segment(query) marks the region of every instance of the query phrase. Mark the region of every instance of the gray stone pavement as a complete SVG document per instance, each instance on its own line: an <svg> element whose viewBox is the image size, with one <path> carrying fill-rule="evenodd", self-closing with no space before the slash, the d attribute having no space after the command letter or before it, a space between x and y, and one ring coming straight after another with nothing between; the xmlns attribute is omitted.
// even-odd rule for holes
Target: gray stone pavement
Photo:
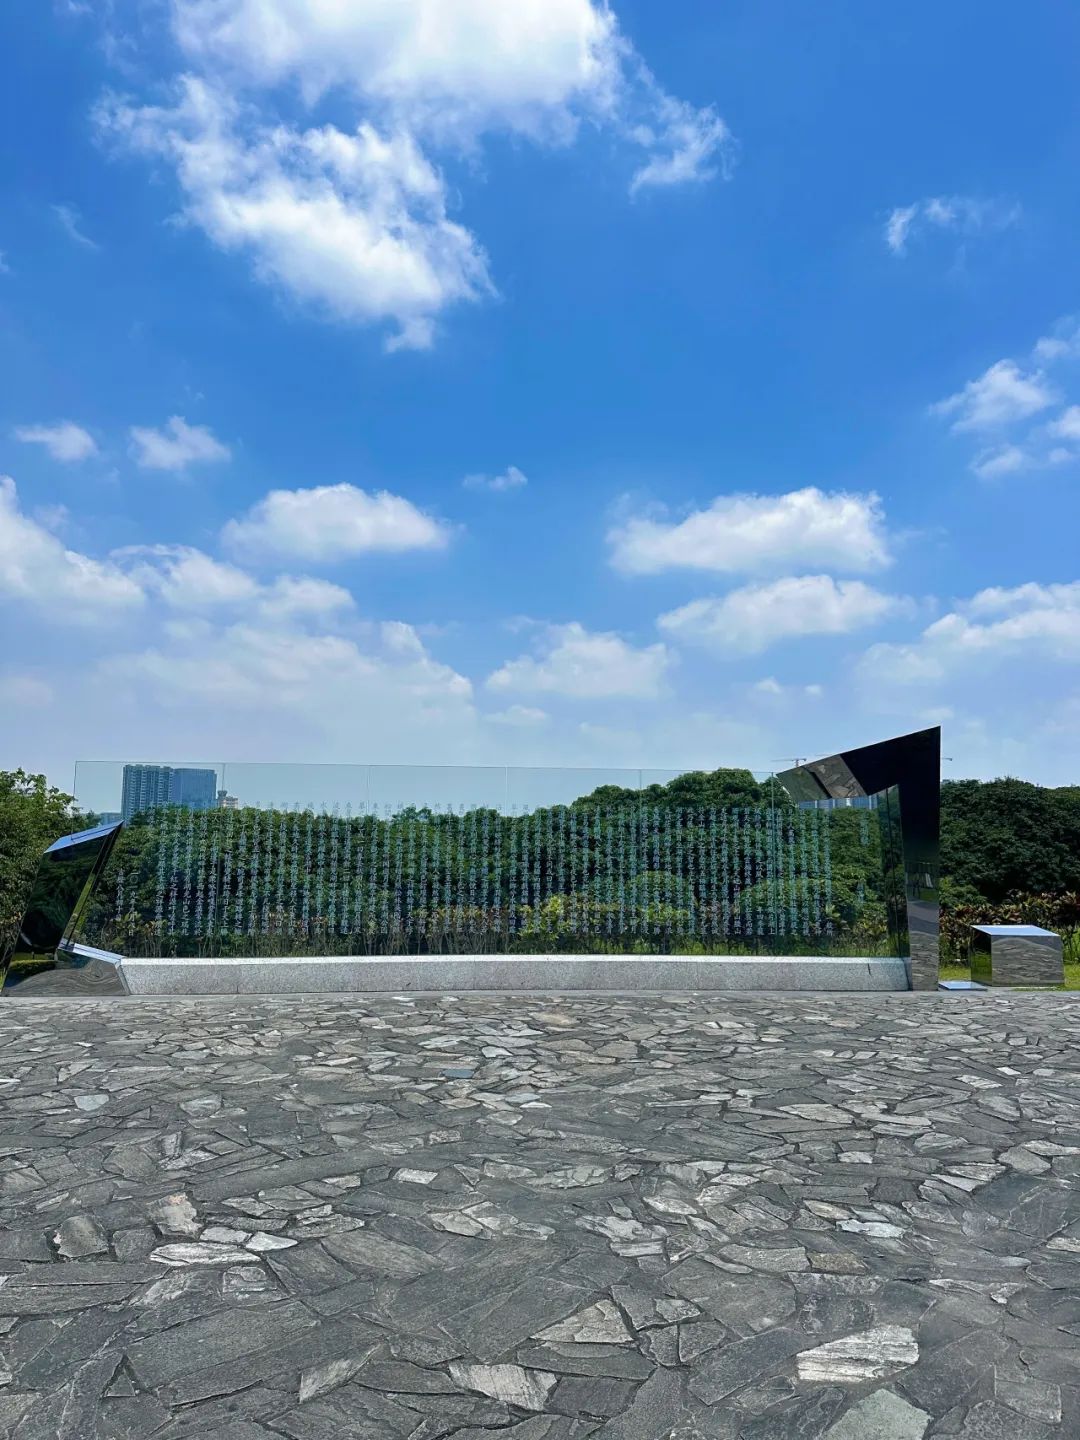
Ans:
<svg viewBox="0 0 1080 1440"><path fill-rule="evenodd" d="M313 997L192 1001L13 1001L0 1006L0 1435L41 1440L289 1437L302 1440L878 1440L1055 1440L1080 1436L1080 1005L1068 995L898 996Z"/></svg>

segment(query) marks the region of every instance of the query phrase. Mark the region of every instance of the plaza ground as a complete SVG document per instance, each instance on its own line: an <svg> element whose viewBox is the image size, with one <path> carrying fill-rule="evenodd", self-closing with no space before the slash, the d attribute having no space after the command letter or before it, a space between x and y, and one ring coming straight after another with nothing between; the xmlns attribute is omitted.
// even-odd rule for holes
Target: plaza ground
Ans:
<svg viewBox="0 0 1080 1440"><path fill-rule="evenodd" d="M5 1002L0 1009L0 1435L35 1440L293 1437L302 1440L904 1440L1067 1440L1080 1434L1080 1002L1070 994L762 996L505 995Z"/></svg>

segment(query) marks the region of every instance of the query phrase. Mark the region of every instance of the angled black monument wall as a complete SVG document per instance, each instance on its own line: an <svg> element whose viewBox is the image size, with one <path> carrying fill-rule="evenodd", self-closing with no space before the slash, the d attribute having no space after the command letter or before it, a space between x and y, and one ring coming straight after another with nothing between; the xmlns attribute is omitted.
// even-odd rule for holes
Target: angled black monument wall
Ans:
<svg viewBox="0 0 1080 1440"><path fill-rule="evenodd" d="M905 926L915 990L936 988L940 960L939 937L939 883L941 727L932 728L833 755L783 772L777 778L795 801L842 799L884 794L892 823L898 819L903 862Z"/></svg>
<svg viewBox="0 0 1080 1440"><path fill-rule="evenodd" d="M112 956L75 944L74 937L123 824L113 823L65 836L47 849L42 858L12 956L0 979L0 993L8 994L124 994L124 986Z"/></svg>

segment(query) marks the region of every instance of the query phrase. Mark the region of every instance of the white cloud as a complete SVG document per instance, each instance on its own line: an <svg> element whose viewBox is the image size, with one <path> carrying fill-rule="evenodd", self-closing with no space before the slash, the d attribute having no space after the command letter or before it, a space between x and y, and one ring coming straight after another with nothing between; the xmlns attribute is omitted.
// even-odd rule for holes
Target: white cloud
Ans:
<svg viewBox="0 0 1080 1440"><path fill-rule="evenodd" d="M1080 442L1080 405L1071 405L1053 422L1048 427L1051 435L1060 439Z"/></svg>
<svg viewBox="0 0 1080 1440"><path fill-rule="evenodd" d="M538 708L519 705L513 705L504 710L487 714L484 718L494 724L516 728L530 729L548 724L550 718L547 712Z"/></svg>
<svg viewBox="0 0 1080 1440"><path fill-rule="evenodd" d="M0 476L0 595L59 620L90 626L141 606L145 596L139 584L112 564L102 563L66 547L55 536L20 510L15 484L10 477Z"/></svg>
<svg viewBox="0 0 1080 1440"><path fill-rule="evenodd" d="M663 643L637 649L615 633L590 633L578 622L547 627L537 656L522 656L503 665L488 678L487 684L492 690L536 694L546 693L585 700L615 698L654 699L661 695L672 658Z"/></svg>
<svg viewBox="0 0 1080 1440"><path fill-rule="evenodd" d="M191 546L163 545L133 546L114 551L111 558L148 594L156 595L171 611L196 616L231 610L245 617L282 625L317 620L327 623L355 609L352 594L339 585L308 576L280 575L264 585L239 567L214 558Z"/></svg>
<svg viewBox="0 0 1080 1440"><path fill-rule="evenodd" d="M208 611L223 606L240 605L255 599L261 590L259 584L243 570L216 560L194 547L159 545L130 547L114 552L112 559L128 563L127 571L144 589L156 593L170 608L187 611Z"/></svg>
<svg viewBox="0 0 1080 1440"><path fill-rule="evenodd" d="M87 430L67 420L50 424L29 425L17 427L14 432L15 438L21 442L42 445L53 459L62 462L79 462L97 453L97 444Z"/></svg>
<svg viewBox="0 0 1080 1440"><path fill-rule="evenodd" d="M355 0L346 3L310 3L306 0L173 0L175 34L184 52L208 68L223 64L245 83L270 88L290 79L298 81L308 103L337 86L368 102L405 115L416 128L467 134L500 125L535 135L553 124L551 112L580 107L611 109L620 73L620 41L612 12L587 0L520 0L511 6L492 0Z"/></svg>
<svg viewBox="0 0 1080 1440"><path fill-rule="evenodd" d="M894 686L939 685L953 679L959 684L973 668L985 669L1005 663L1038 660L1072 664L1080 659L1080 582L1046 585L1034 582L1014 587L994 587L983 590L928 626L915 643L872 646L862 661L863 676L871 684L883 683Z"/></svg>
<svg viewBox="0 0 1080 1440"><path fill-rule="evenodd" d="M53 212L61 226L72 241L81 247L92 250L99 250L98 244L84 233L81 228L81 217L76 207L66 204L55 204L52 208Z"/></svg>
<svg viewBox="0 0 1080 1440"><path fill-rule="evenodd" d="M1007 444L1002 446L986 450L977 455L971 465L972 471L981 478L991 479L1031 468L1036 462L1030 453L1015 444Z"/></svg>
<svg viewBox="0 0 1080 1440"><path fill-rule="evenodd" d="M0 275L4 275L11 274L11 268L6 259L5 252L0 249Z"/></svg>
<svg viewBox="0 0 1080 1440"><path fill-rule="evenodd" d="M1034 346L1033 353L1037 360L1048 363L1080 355L1080 320L1075 316L1065 316L1055 324L1052 334L1040 338Z"/></svg>
<svg viewBox="0 0 1080 1440"><path fill-rule="evenodd" d="M179 82L179 99L171 109L110 100L98 112L103 129L138 152L166 157L175 168L184 197L183 214L222 249L248 254L259 279L328 317L351 324L391 323L390 349L427 347L440 314L453 303L478 300L494 293L483 248L470 230L448 218L447 186L428 154L434 146L469 154L486 134L517 133L541 144L571 145L583 123L608 127L639 157L631 189L699 182L725 171L732 146L727 128L711 106L698 107L666 94L625 37L604 0L258 0L171 0L174 32L191 70ZM338 124L307 130L275 108L285 85L297 88L310 111L332 90Z"/></svg>
<svg viewBox="0 0 1080 1440"><path fill-rule="evenodd" d="M707 509L696 511L677 522L647 516L633 517L615 526L608 534L612 565L627 574L648 574L681 567L725 573L751 573L806 563L862 573L890 563L880 499L876 494L826 493L811 487L776 496L739 494L717 497Z"/></svg>
<svg viewBox="0 0 1080 1440"><path fill-rule="evenodd" d="M895 208L886 219L885 238L890 250L897 255L905 255L908 241L930 228L966 236L989 230L1003 230L1019 222L1022 212L1020 206L999 200L980 200L963 195L922 199L909 206Z"/></svg>
<svg viewBox="0 0 1080 1440"><path fill-rule="evenodd" d="M448 541L448 530L442 523L403 498L384 491L372 493L345 483L306 489L272 491L243 516L228 523L222 532L224 542L234 551L260 556L275 556L325 562L373 551L396 552L442 548Z"/></svg>
<svg viewBox="0 0 1080 1440"><path fill-rule="evenodd" d="M406 648L385 645L376 629L368 646L349 636L245 622L170 632L165 644L109 658L101 668L107 682L131 688L152 704L171 708L179 705L196 712L210 704L232 713L297 715L319 728L335 728L339 718L382 711L387 724L407 728L419 719L430 724L436 715L472 713L470 681L431 658L419 642Z"/></svg>
<svg viewBox="0 0 1080 1440"><path fill-rule="evenodd" d="M1057 397L1055 389L1046 380L1042 372L1024 373L1013 360L1006 359L993 364L981 377L967 383L962 390L931 407L931 413L955 417L951 428L957 432L991 430L1029 418L1051 406Z"/></svg>
<svg viewBox="0 0 1080 1440"><path fill-rule="evenodd" d="M802 684L783 684L774 677L765 677L750 686L752 695L769 700L784 700L821 699L824 694L824 687L818 683Z"/></svg>
<svg viewBox="0 0 1080 1440"><path fill-rule="evenodd" d="M726 125L712 107L699 108L657 91L652 108L654 115L633 130L634 137L651 151L651 158L634 173L630 186L632 195L646 188L660 188L713 179L719 173L727 176L732 152L732 137Z"/></svg>
<svg viewBox="0 0 1080 1440"><path fill-rule="evenodd" d="M312 577L280 576L262 592L260 608L263 615L273 620L300 619L305 617L325 619L353 609L355 603L350 592L338 585Z"/></svg>
<svg viewBox="0 0 1080 1440"><path fill-rule="evenodd" d="M485 257L469 231L447 218L445 183L405 130L380 131L366 121L351 135L330 125L305 131L261 124L199 79L185 77L179 104L173 110L112 104L99 111L103 126L139 150L173 159L185 198L184 215L222 249L249 254L258 278L341 322L370 323L389 320L397 324L393 348L423 348L431 343L435 318L451 302L477 299L491 291Z"/></svg>
<svg viewBox="0 0 1080 1440"><path fill-rule="evenodd" d="M647 156L631 181L633 188L702 180L721 170L731 137L711 106L697 107L666 94L622 32L611 8L600 0L366 0L312 4L305 0L173 0L174 29L181 47L196 64L256 87L269 88L294 79L309 104L336 87L393 124L442 144L469 145L486 132L509 130L541 142L569 144L583 120L606 125Z"/></svg>
<svg viewBox="0 0 1080 1440"><path fill-rule="evenodd" d="M193 464L229 461L231 455L229 448L217 439L207 427L189 424L182 416L172 416L163 428L132 427L130 431L132 454L140 468L179 471Z"/></svg>
<svg viewBox="0 0 1080 1440"><path fill-rule="evenodd" d="M484 474L470 474L463 479L462 483L465 488L500 493L515 489L524 488L528 483L527 478L519 468L510 464L505 471L492 477Z"/></svg>
<svg viewBox="0 0 1080 1440"><path fill-rule="evenodd" d="M671 639L704 646L721 655L756 654L781 641L798 637L847 634L911 609L910 602L881 592L859 581L837 581L826 574L784 578L771 583L744 586L720 597L698 599L659 617L658 625Z"/></svg>
<svg viewBox="0 0 1080 1440"><path fill-rule="evenodd" d="M903 253L906 243L908 233L918 213L918 205L895 208L888 218L885 229L886 241L890 249L897 254Z"/></svg>

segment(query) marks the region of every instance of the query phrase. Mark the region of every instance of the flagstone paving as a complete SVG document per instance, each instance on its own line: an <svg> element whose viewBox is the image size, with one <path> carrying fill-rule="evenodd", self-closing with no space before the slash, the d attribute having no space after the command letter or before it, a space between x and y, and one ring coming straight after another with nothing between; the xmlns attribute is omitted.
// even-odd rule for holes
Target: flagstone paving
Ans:
<svg viewBox="0 0 1080 1440"><path fill-rule="evenodd" d="M1080 1436L1080 1002L1065 995L316 997L198 1001L11 1001L0 1006L0 1434L22 1440L207 1440L583 1440L925 1440L1060 1440Z"/></svg>

